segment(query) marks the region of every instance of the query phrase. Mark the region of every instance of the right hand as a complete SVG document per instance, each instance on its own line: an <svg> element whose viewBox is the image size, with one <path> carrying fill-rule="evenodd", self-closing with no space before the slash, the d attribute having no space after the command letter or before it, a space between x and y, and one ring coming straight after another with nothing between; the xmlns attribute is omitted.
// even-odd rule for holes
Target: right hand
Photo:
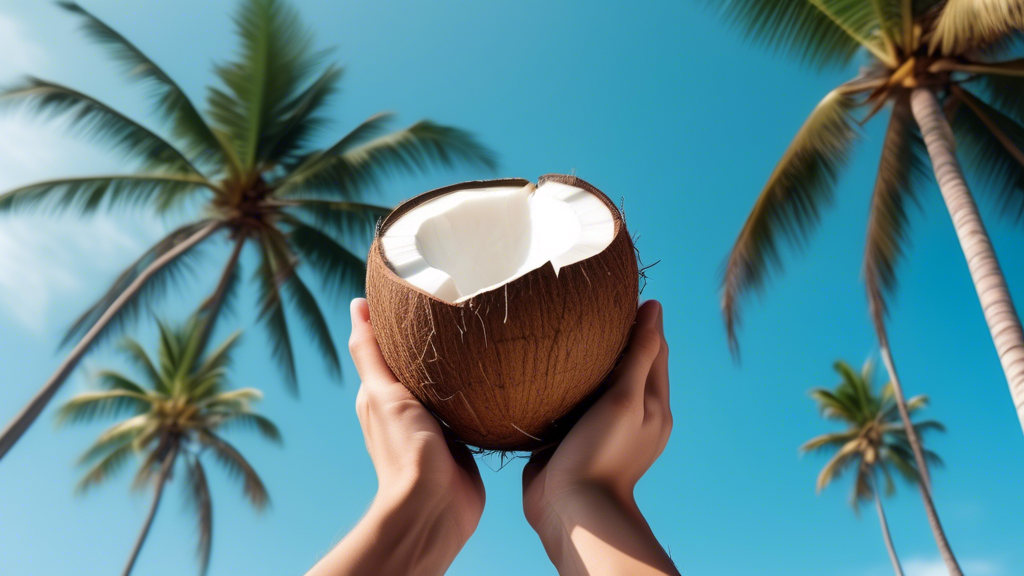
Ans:
<svg viewBox="0 0 1024 576"><path fill-rule="evenodd" d="M610 387L573 427L557 447L534 454L523 473L525 516L539 533L551 514L557 515L559 503L582 496L586 498L595 493L633 509L633 491L636 484L664 450L673 427L669 401L668 346L664 337L662 306L656 301L648 301L640 307L630 341L623 357L613 373Z"/></svg>

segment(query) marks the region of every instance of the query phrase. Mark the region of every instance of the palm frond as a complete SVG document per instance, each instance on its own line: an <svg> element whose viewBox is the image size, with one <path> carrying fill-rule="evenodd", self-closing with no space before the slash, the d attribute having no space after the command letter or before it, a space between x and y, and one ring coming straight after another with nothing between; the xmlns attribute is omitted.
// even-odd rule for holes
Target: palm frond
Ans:
<svg viewBox="0 0 1024 576"><path fill-rule="evenodd" d="M287 114L272 126L265 137L265 151L261 151L262 161L272 166L277 165L291 166L295 164L309 145L313 136L325 128L328 119L317 114L325 105L328 100L337 90L337 84L342 75L342 69L331 64L311 85L293 98L293 103L284 104Z"/></svg>
<svg viewBox="0 0 1024 576"><path fill-rule="evenodd" d="M139 414L148 410L151 405L150 399L145 393L123 390L107 390L109 391L89 392L78 394L61 406L57 413L58 423L83 423L124 414Z"/></svg>
<svg viewBox="0 0 1024 576"><path fill-rule="evenodd" d="M247 411L251 403L261 400L263 396L259 390L252 388L246 388L225 392L221 392L214 396L200 400L197 405L206 408L223 412L240 411Z"/></svg>
<svg viewBox="0 0 1024 576"><path fill-rule="evenodd" d="M841 420L853 424L858 421L858 411L856 406L850 404L848 400L837 395L829 390L819 388L811 391L810 395L819 405L822 415L827 418Z"/></svg>
<svg viewBox="0 0 1024 576"><path fill-rule="evenodd" d="M407 128L344 149L343 143L351 134L324 153L313 156L279 184L278 195L285 197L295 195L346 200L354 199L378 187L385 178L400 174L422 174L433 166L451 167L459 163L493 170L496 165L493 154L468 132L428 121L422 121Z"/></svg>
<svg viewBox="0 0 1024 576"><path fill-rule="evenodd" d="M229 137L244 167L251 169L266 159L268 139L279 133L279 127L295 106L295 97L317 65L320 55L312 51L311 35L302 25L295 10L278 0L252 0L241 4L235 18L236 32L241 42L241 48L236 60L218 66L216 70L225 90L213 89L209 101L211 117Z"/></svg>
<svg viewBox="0 0 1024 576"><path fill-rule="evenodd" d="M956 135L962 143L967 163L984 184L979 190L994 192L1002 209L1000 213L1014 217L1017 222L1024 221L1024 127L1009 117L962 88L956 87L953 91L956 102L952 123Z"/></svg>
<svg viewBox="0 0 1024 576"><path fill-rule="evenodd" d="M316 228L329 232L342 241L366 241L372 238L377 223L391 212L391 208L363 203L296 198L286 203L292 213L302 217Z"/></svg>
<svg viewBox="0 0 1024 576"><path fill-rule="evenodd" d="M128 443L118 447L108 453L93 466L89 469L77 485L76 492L83 493L95 486L107 480L123 469L125 463L136 453L133 444Z"/></svg>
<svg viewBox="0 0 1024 576"><path fill-rule="evenodd" d="M341 378L341 368L340 359L328 325L314 296L297 273L293 273L284 283L284 288L288 292L292 304L303 320L307 331L323 356L327 366L329 374L339 379Z"/></svg>
<svg viewBox="0 0 1024 576"><path fill-rule="evenodd" d="M971 50L982 49L1003 36L1024 30L1024 0L947 0L935 24L931 44L931 49L940 48L943 54L959 55Z"/></svg>
<svg viewBox="0 0 1024 576"><path fill-rule="evenodd" d="M75 321L64 337L61 346L80 340L122 294L148 267L182 243L199 234L212 233L209 227L217 225L208 220L185 225L173 231L157 243L134 262L116 279L109 290L91 307ZM94 341L93 345L115 334L137 318L144 305L151 305L162 297L169 286L179 281L184 274L190 272L192 264L201 254L196 245L169 261L151 275L142 287L120 310L110 321Z"/></svg>
<svg viewBox="0 0 1024 576"><path fill-rule="evenodd" d="M312 227L292 221L292 229L288 234L288 242L301 257L304 263L320 277L325 289L341 295L362 294L365 290L365 264L362 259L336 242L329 236Z"/></svg>
<svg viewBox="0 0 1024 576"><path fill-rule="evenodd" d="M988 102L992 106L1019 124L1024 122L1024 98L1020 98L1019 94L1024 94L1024 77L1016 77L997 75L982 75L976 81L982 86L983 96L980 100Z"/></svg>
<svg viewBox="0 0 1024 576"><path fill-rule="evenodd" d="M198 525L197 553L200 563L200 574L205 576L208 569L212 544L212 499L206 475L201 463L197 457L190 460L186 458L187 477L183 485L185 489L185 500L186 506L194 510Z"/></svg>
<svg viewBox="0 0 1024 576"><path fill-rule="evenodd" d="M215 434L201 430L198 436L200 441L211 449L215 458L225 469L228 473L235 477L243 479L244 492L254 507L262 510L270 500L263 482L247 460L230 444Z"/></svg>
<svg viewBox="0 0 1024 576"><path fill-rule="evenodd" d="M124 338L119 345L120 351L127 357L129 361L144 373L151 388L159 392L164 393L168 392L168 384L164 380L139 342L131 338Z"/></svg>
<svg viewBox="0 0 1024 576"><path fill-rule="evenodd" d="M884 142L870 209L863 267L863 275L867 291L871 312L877 324L883 322L887 312L886 298L894 292L896 285L896 265L903 252L903 246L907 239L908 220L907 203L916 202L916 190L927 170L922 154L923 143L915 130L916 123L911 112L908 98L903 97L897 100L892 111Z"/></svg>
<svg viewBox="0 0 1024 576"><path fill-rule="evenodd" d="M215 415L214 419L216 422L215 428L219 431L225 431L236 429L254 430L266 439L279 444L283 441L279 430L275 424L267 418L261 415L249 412L232 412L222 415Z"/></svg>
<svg viewBox="0 0 1024 576"><path fill-rule="evenodd" d="M231 365L232 355L240 340L241 336L241 332L235 332L229 336L216 348L204 357L201 364L194 372L194 378L198 380L203 378L216 371L224 370ZM212 393L215 391L211 391L207 393Z"/></svg>
<svg viewBox="0 0 1024 576"><path fill-rule="evenodd" d="M849 430L844 432L831 433L818 436L808 441L800 447L800 452L808 452L822 450L832 448L839 448L858 436L858 430Z"/></svg>
<svg viewBox="0 0 1024 576"><path fill-rule="evenodd" d="M319 171L326 160L339 155L386 133L393 117L392 113L378 113L364 121L328 148L308 154L301 163L279 180L274 183L275 194L279 196L294 194L297 187L306 183L308 177ZM343 197L355 197L355 191L341 191Z"/></svg>
<svg viewBox="0 0 1024 576"><path fill-rule="evenodd" d="M859 445L858 441L854 440L843 445L829 461L821 471L816 482L816 490L820 492L843 473L846 469L858 459L858 452Z"/></svg>
<svg viewBox="0 0 1024 576"><path fill-rule="evenodd" d="M28 76L21 84L0 92L0 106L20 105L45 118L65 118L71 129L130 158L138 158L149 168L172 173L187 174L202 178L201 174L179 150L150 130L96 99L66 86Z"/></svg>
<svg viewBox="0 0 1024 576"><path fill-rule="evenodd" d="M121 391L143 396L147 396L149 393L145 388L124 375L115 371L109 370L101 370L95 376L96 383L102 388L109 391Z"/></svg>
<svg viewBox="0 0 1024 576"><path fill-rule="evenodd" d="M209 126L184 92L168 74L138 48L110 26L74 2L63 2L59 5L82 18L84 32L93 40L109 49L112 56L123 65L131 78L141 81L149 88L156 105L157 116L170 119L174 136L182 141L188 154L201 161L222 159L223 153L219 142Z"/></svg>
<svg viewBox="0 0 1024 576"><path fill-rule="evenodd" d="M179 176L167 174L132 174L128 175L104 175L54 179L32 183L0 194L0 212L43 208L51 211L76 210L86 215L100 209L114 209L120 207L151 206L163 212L188 195L212 186L203 178L192 176Z"/></svg>
<svg viewBox="0 0 1024 576"><path fill-rule="evenodd" d="M862 46L887 59L882 45L873 38L873 31L881 26L870 2L857 0L733 0L729 2L714 2L713 6L750 38L762 46L785 51L805 62L822 67L847 65Z"/></svg>
<svg viewBox="0 0 1024 576"><path fill-rule="evenodd" d="M266 330L271 346L272 354L283 374L286 386L293 393L297 393L297 377L293 351L284 307L279 288L285 277L294 272L288 269L291 265L286 262L282 263L276 255L270 241L265 239L262 248L263 254L256 275L259 288L258 299L261 308L259 317Z"/></svg>
<svg viewBox="0 0 1024 576"><path fill-rule="evenodd" d="M802 242L818 219L821 206L831 201L834 187L840 171L846 164L850 148L856 136L850 113L855 105L854 100L834 90L821 101L799 131L770 178L742 229L728 259L723 284L722 308L731 346L736 350L738 345L735 334L738 321L738 300L745 292L762 287L771 267L780 265L779 237L785 237L796 243Z"/></svg>

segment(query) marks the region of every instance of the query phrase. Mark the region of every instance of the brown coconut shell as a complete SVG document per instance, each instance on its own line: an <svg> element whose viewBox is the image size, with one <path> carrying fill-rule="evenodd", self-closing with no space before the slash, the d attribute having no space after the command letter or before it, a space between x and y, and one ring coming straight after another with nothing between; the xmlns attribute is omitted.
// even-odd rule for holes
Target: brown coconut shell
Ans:
<svg viewBox="0 0 1024 576"><path fill-rule="evenodd" d="M368 256L366 285L371 321L385 360L399 380L463 442L488 450L530 450L558 440L565 430L558 422L597 390L613 368L627 342L635 317L638 299L638 269L633 244L619 210L609 198L587 182L569 175L544 175L538 183L553 181L584 189L604 201L615 219L614 239L603 252L560 269L557 277L550 263L504 285L457 304L445 302L397 277L385 257L379 240L389 226L409 210L433 198L455 191L506 185L526 186L527 179L506 179L463 183L430 191L399 205L380 225Z"/></svg>

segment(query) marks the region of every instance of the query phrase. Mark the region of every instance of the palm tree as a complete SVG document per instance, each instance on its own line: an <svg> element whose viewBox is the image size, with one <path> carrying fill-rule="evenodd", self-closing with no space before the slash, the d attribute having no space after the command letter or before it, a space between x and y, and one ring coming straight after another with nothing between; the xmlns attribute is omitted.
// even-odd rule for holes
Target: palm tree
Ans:
<svg viewBox="0 0 1024 576"><path fill-rule="evenodd" d="M155 111L171 125L167 139L89 95L53 82L32 78L0 94L0 102L26 106L43 116L65 118L74 127L142 164L136 173L57 179L28 185L0 195L0 213L29 208L76 209L84 213L126 205L163 213L175 208L191 209L198 216L153 245L122 273L107 292L72 325L64 343L78 342L48 381L0 435L0 459L34 421L84 355L97 342L132 320L143 306L152 304L172 281L198 254L197 247L219 237L229 242L230 253L212 293L202 306L205 341L239 276L239 260L245 244L253 244L261 260L255 275L261 304L260 317L269 334L273 355L291 389L296 387L296 371L282 291L323 355L330 371L340 377L340 361L319 304L296 269L301 261L333 292L362 292L364 260L345 247L346 241L368 235L377 219L389 209L364 202L365 193L396 173L421 173L432 165L450 166L458 162L493 168L493 155L467 132L426 121L389 133L390 113L373 116L323 150L312 147L313 138L326 126L326 106L336 89L343 70L333 65L319 66L326 53L313 50L309 34L293 10L279 0L244 0L234 21L242 48L234 59L215 68L219 83L210 88L206 114L201 114L173 79L126 38L75 3L60 4L82 20L86 35L106 47L132 78L148 87Z"/></svg>
<svg viewBox="0 0 1024 576"><path fill-rule="evenodd" d="M812 390L811 396L818 404L824 418L844 423L846 430L816 436L801 447L801 451L829 451L835 453L817 477L817 491L821 491L848 469L856 470L851 505L857 513L861 502L873 500L878 514L886 547L897 576L902 576L903 572L892 542L879 491L878 481L879 471L884 478L886 495L894 493L893 469L915 486L921 479L915 463L907 434L902 425L895 402L892 383L886 384L879 395L875 394L872 385L874 375L871 362L866 362L859 374L847 362L837 361L833 367L841 375L841 381L834 390L820 388ZM930 420L913 424L918 435L929 430L943 431L944 427L939 422ZM926 406L928 399L923 395L909 399L908 408L911 414ZM942 463L934 452L926 450L925 455L931 462Z"/></svg>
<svg viewBox="0 0 1024 576"><path fill-rule="evenodd" d="M125 415L129 416L103 432L81 458L81 463L91 465L77 488L82 492L109 479L134 455L143 456L134 483L138 489L152 483L154 491L151 507L122 574L130 574L155 517L166 483L171 480L176 466L185 475L186 491L199 523L198 553L204 574L209 562L212 538L212 502L201 455L208 452L231 475L242 480L244 493L254 507L261 510L268 503L268 494L261 479L250 464L220 433L231 428L252 428L267 439L280 443L280 433L271 421L253 411L251 405L263 396L254 388L230 390L226 381L232 353L240 335L235 333L208 354L204 354L204 322L195 315L183 327L173 328L162 322L158 322L160 339L157 357L151 359L137 341L125 338L120 348L141 373L141 379L135 380L116 371L100 371L96 377L102 390L78 394L59 409L58 417L61 422L82 422Z"/></svg>
<svg viewBox="0 0 1024 576"><path fill-rule="evenodd" d="M723 284L722 306L731 346L737 350L738 301L745 293L763 286L771 269L780 263L780 243L784 237L799 244L807 239L823 207L831 201L834 187L858 134L856 123L864 124L887 106L891 109L870 211L864 261L864 274L870 309L884 361L892 379L895 398L922 480L920 485L940 550L952 572L959 574L931 499L927 464L910 420L885 331L886 299L896 289L896 263L902 253L908 226L907 205L913 202L929 159L961 244L1020 419L1024 427L1024 332L976 205L967 186L955 150L957 139L965 144L972 167L989 182L1008 208L1024 215L1024 106L1017 96L1024 92L1024 60L1008 60L1024 28L1021 3L1016 0L734 0L718 4L747 34L768 45L780 47L817 66L848 65L858 53L867 57L859 75L832 90L815 108L776 167L744 225L728 258Z"/></svg>

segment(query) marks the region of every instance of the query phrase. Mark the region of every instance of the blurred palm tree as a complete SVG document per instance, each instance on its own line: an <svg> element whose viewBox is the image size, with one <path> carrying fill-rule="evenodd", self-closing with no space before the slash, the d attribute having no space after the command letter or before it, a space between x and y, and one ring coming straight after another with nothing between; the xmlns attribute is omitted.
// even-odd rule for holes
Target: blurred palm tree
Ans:
<svg viewBox="0 0 1024 576"><path fill-rule="evenodd" d="M151 507L124 571L125 576L130 574L152 524L166 484L176 468L183 473L187 496L199 523L198 553L203 574L209 565L212 537L212 502L201 455L208 453L234 477L242 481L244 493L254 507L261 510L269 500L261 479L250 464L220 433L231 428L248 428L256 430L266 439L280 443L280 433L272 422L253 411L251 405L263 396L254 388L228 390L227 371L239 336L237 332L208 354L204 354L204 322L195 315L183 327L173 328L158 322L160 339L157 356L152 360L137 341L125 338L120 348L141 372L142 378L137 381L116 371L101 371L96 377L103 390L78 394L59 409L58 416L60 422L84 422L125 415L130 416L104 431L80 459L91 467L79 483L79 490L84 491L109 479L135 454L143 457L133 484L137 489L152 484L154 491Z"/></svg>
<svg viewBox="0 0 1024 576"><path fill-rule="evenodd" d="M260 263L254 277L259 289L260 317L272 344L272 352L290 388L296 387L296 372L284 298L288 298L333 373L340 376L340 360L318 302L296 270L299 263L320 277L327 289L342 293L363 291L364 261L344 246L347 241L369 235L376 220L390 209L363 202L364 195L388 177L400 173L419 174L434 165L449 166L458 163L494 168L493 155L467 132L426 121L389 133L390 113L373 116L326 148L313 148L314 137L328 125L326 105L336 89L343 70L333 65L321 66L327 53L313 50L311 36L292 9L279 0L243 0L234 21L242 48L234 59L215 68L220 83L210 88L206 115L201 114L174 80L126 38L75 3L60 4L82 20L85 34L107 48L132 79L148 87L155 111L171 126L167 139L94 98L66 86L32 77L0 94L0 103L26 106L41 116L64 118L70 126L142 164L136 173L59 179L31 184L0 195L0 213L21 209L78 210L84 214L124 206L164 213L178 206L193 210L198 216L157 242L117 278L109 290L72 325L64 343L78 342L45 385L0 435L0 458L7 452L36 418L90 347L134 318L142 307L153 304L171 281L192 263L199 245L220 237L230 242L230 254L213 292L202 306L203 340L208 338L220 311L234 292L242 250L249 242L258 250Z"/></svg>
<svg viewBox="0 0 1024 576"><path fill-rule="evenodd" d="M1023 427L1024 423L1024 334L989 238L954 151L959 139L973 168L984 177L1012 215L1024 216L1024 125L1024 59L1011 59L1024 30L1024 5L1018 0L735 0L714 4L749 35L765 45L784 48L817 67L848 65L858 53L866 58L858 76L836 87L816 106L774 170L732 248L724 275L722 306L731 345L735 351L739 300L745 293L763 286L771 269L780 265L780 239L805 242L823 207L832 200L834 187L858 136L857 123L864 124L887 106L891 109L870 210L864 261L864 274L871 313L896 400L922 480L921 484L937 541L952 572L959 575L931 500L927 464L909 417L885 330L886 298L896 288L896 265L907 237L907 206L914 201L929 159L958 236Z"/></svg>
<svg viewBox="0 0 1024 576"><path fill-rule="evenodd" d="M879 492L878 475L884 478L886 496L894 493L893 470L913 484L920 484L920 478L906 432L903 427L895 404L892 383L885 384L879 396L875 394L872 385L874 377L872 363L866 362L859 374L847 362L837 361L833 367L841 375L841 380L834 390L820 388L812 390L811 396L818 403L823 417L843 423L847 428L843 431L830 433L815 437L801 447L801 451L826 451L835 453L818 476L816 489L820 492L847 470L855 470L854 488L850 503L858 514L860 502L873 500L880 520L884 540L896 574L902 576L903 572L892 541ZM930 420L912 424L918 434L931 430L943 431L944 427L937 421ZM921 395L910 399L907 405L908 411L912 414L927 405L928 397ZM942 463L933 451L925 450L925 455L932 463Z"/></svg>

